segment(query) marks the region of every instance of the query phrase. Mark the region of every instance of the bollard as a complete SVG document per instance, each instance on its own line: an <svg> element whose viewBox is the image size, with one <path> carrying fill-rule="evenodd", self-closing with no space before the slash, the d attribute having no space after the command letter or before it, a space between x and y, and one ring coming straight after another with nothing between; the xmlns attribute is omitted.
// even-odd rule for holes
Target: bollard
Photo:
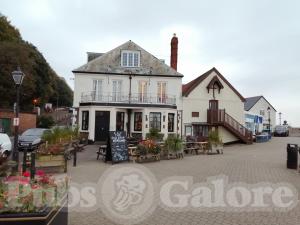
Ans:
<svg viewBox="0 0 300 225"><path fill-rule="evenodd" d="M33 152L31 154L31 161L30 176L32 181L34 179L36 170L35 165L35 160L36 154L37 153Z"/></svg>
<svg viewBox="0 0 300 225"><path fill-rule="evenodd" d="M24 148L23 153L23 160L22 171L25 172L26 172L27 167L26 162L27 164L27 148Z"/></svg>
<svg viewBox="0 0 300 225"><path fill-rule="evenodd" d="M78 147L77 144L74 148L74 152L73 161L73 167L76 167L77 163L77 151Z"/></svg>

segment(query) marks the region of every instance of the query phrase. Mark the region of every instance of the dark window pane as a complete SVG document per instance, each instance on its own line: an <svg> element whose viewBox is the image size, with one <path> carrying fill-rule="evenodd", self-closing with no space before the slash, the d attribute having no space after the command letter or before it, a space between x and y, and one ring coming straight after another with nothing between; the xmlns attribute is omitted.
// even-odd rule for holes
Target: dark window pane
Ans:
<svg viewBox="0 0 300 225"><path fill-rule="evenodd" d="M82 130L88 130L89 124L89 111L82 111Z"/></svg>
<svg viewBox="0 0 300 225"><path fill-rule="evenodd" d="M151 112L149 116L149 121L150 129L153 128L158 130L161 131L161 113L157 112Z"/></svg>
<svg viewBox="0 0 300 225"><path fill-rule="evenodd" d="M135 112L134 115L134 130L137 131L142 131L142 112Z"/></svg>
<svg viewBox="0 0 300 225"><path fill-rule="evenodd" d="M168 116L168 132L174 132L174 122L175 114L173 113L169 113Z"/></svg>

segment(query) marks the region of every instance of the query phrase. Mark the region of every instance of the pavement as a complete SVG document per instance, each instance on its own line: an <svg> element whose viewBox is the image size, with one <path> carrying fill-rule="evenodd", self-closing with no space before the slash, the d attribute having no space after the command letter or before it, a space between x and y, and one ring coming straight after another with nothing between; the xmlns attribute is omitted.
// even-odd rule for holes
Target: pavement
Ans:
<svg viewBox="0 0 300 225"><path fill-rule="evenodd" d="M293 185L300 194L300 174L295 170L286 169L286 147L287 143L295 143L300 145L300 137L274 137L270 142L264 143L255 143L252 145L246 145L238 144L225 147L223 155L197 155L187 156L182 160L163 160L159 162L144 163L143 165L152 172L158 182L170 176L192 176L195 182L203 182L209 177L223 175L228 176L229 182L244 182L248 184L256 184L260 182L282 183L283 182ZM237 211L235 212L226 212L222 211L210 212L181 211L173 212L167 211L159 206L154 211L146 220L142 221L137 224L154 225L162 224L165 225L211 225L296 225L300 224L300 203L296 207L286 212L276 211L264 212L266 211L252 212ZM84 152L78 153L77 167L72 167L72 162L69 163L69 174L73 182L78 183L97 183L103 173L111 168L112 165L96 159L96 151L98 146L94 145L89 145ZM69 212L69 225L97 225L102 224L109 225L115 223L108 219L100 209L91 210L73 211ZM120 163L119 168L129 163Z"/></svg>

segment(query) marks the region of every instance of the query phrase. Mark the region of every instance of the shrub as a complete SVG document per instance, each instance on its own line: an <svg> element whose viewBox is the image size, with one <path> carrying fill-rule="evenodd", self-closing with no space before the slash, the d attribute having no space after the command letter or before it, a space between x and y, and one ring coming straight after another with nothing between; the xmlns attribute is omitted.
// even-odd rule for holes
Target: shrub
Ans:
<svg viewBox="0 0 300 225"><path fill-rule="evenodd" d="M173 136L168 136L168 138L166 139L164 144L168 151L170 151L177 152L182 150L182 140L179 136L175 136L171 135Z"/></svg>
<svg viewBox="0 0 300 225"><path fill-rule="evenodd" d="M150 132L146 134L146 138L149 139L155 140L158 141L162 141L164 136L164 134L160 133L160 131L158 129L152 128L148 131Z"/></svg>
<svg viewBox="0 0 300 225"><path fill-rule="evenodd" d="M208 135L208 139L210 144L218 145L219 144L223 144L222 139L221 139L217 130L213 131L210 131Z"/></svg>
<svg viewBox="0 0 300 225"><path fill-rule="evenodd" d="M55 123L52 117L53 116L50 116L42 115L38 117L37 120L37 127L40 128L48 128L52 127Z"/></svg>

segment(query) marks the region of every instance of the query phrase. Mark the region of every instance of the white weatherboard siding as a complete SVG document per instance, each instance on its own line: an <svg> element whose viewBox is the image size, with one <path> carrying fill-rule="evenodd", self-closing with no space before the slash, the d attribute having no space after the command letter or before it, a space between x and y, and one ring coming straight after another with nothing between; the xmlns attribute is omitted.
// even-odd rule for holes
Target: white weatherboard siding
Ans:
<svg viewBox="0 0 300 225"><path fill-rule="evenodd" d="M276 112L272 106L262 97L258 101L249 111L251 113L256 115L260 115L263 116L263 124L267 124L269 123L268 121L269 117L267 109L269 106L271 110L270 113L270 122L272 131L274 131L274 129L276 125ZM262 109L264 111L264 115L261 115L260 113Z"/></svg>

